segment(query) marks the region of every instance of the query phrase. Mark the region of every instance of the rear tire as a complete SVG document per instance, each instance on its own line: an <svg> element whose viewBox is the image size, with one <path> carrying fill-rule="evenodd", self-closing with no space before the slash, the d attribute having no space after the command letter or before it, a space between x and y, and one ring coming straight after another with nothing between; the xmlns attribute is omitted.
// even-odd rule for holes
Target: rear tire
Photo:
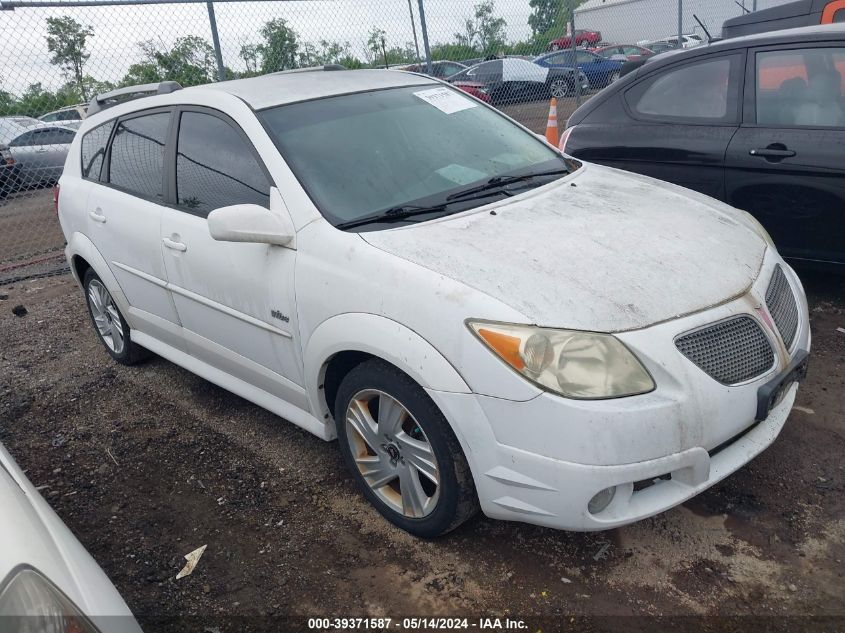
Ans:
<svg viewBox="0 0 845 633"><path fill-rule="evenodd" d="M425 391L408 376L395 367L379 359L372 359L357 366L342 380L336 397L334 415L340 448L345 462L363 494L388 521L413 535L423 538L433 538L451 531L473 516L478 510L477 496L468 464L456 437L444 416Z"/></svg>
<svg viewBox="0 0 845 633"><path fill-rule="evenodd" d="M88 268L84 276L83 282L88 310L95 331L99 339L111 357L118 362L125 365L132 365L149 357L152 353L131 341L131 330L103 282L92 268Z"/></svg>

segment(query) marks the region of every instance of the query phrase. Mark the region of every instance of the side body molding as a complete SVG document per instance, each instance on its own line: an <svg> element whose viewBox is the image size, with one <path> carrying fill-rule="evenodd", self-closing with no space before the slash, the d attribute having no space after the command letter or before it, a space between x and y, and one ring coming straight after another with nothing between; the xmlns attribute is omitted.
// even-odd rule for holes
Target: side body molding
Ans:
<svg viewBox="0 0 845 633"><path fill-rule="evenodd" d="M394 365L405 372L424 388L447 392L470 393L470 389L454 367L427 341L414 331L389 318L367 313L346 313L329 318L317 327L303 346L304 363L312 409L326 415L328 411L320 388L324 374L325 367L330 358L339 352L354 351L369 353Z"/></svg>

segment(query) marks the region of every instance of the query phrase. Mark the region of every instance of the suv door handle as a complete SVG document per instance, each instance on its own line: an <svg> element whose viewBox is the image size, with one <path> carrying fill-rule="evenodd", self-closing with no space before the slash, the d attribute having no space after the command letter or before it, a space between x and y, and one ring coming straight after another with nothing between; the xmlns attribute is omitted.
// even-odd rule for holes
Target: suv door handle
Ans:
<svg viewBox="0 0 845 633"><path fill-rule="evenodd" d="M784 147L783 149L777 148L753 149L750 150L749 154L753 156L767 158L779 158L779 159L796 156L796 152L792 150L789 150Z"/></svg>
<svg viewBox="0 0 845 633"><path fill-rule="evenodd" d="M94 211L89 211L88 215L93 221L100 223L105 223L107 219L106 216L102 215L99 208Z"/></svg>
<svg viewBox="0 0 845 633"><path fill-rule="evenodd" d="M183 243L172 240L166 237L162 239L163 243L167 248L181 252L185 252L187 250L187 246Z"/></svg>
<svg viewBox="0 0 845 633"><path fill-rule="evenodd" d="M48 150L45 148L39 148L35 150L37 154L38 153L46 153Z"/></svg>

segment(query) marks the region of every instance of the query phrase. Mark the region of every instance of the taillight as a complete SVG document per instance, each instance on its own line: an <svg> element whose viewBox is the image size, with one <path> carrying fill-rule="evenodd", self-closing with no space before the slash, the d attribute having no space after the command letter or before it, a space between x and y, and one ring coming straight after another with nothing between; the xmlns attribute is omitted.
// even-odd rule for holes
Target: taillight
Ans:
<svg viewBox="0 0 845 633"><path fill-rule="evenodd" d="M59 210L59 203L60 185L56 184L53 188L53 200L55 208L56 215L58 216Z"/></svg>
<svg viewBox="0 0 845 633"><path fill-rule="evenodd" d="M8 165L12 165L16 162L9 148L0 148L0 160L4 164Z"/></svg>
<svg viewBox="0 0 845 633"><path fill-rule="evenodd" d="M560 137L559 148L562 152L566 153L566 148L567 142L572 132L576 126L572 126L563 131Z"/></svg>

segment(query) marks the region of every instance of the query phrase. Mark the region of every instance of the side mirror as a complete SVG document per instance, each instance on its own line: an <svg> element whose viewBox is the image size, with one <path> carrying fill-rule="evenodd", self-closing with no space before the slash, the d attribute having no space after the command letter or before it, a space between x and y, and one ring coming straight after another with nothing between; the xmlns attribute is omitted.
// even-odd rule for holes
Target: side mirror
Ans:
<svg viewBox="0 0 845 633"><path fill-rule="evenodd" d="M294 236L294 229L287 217L277 214L266 208L255 204L239 204L216 209L210 213L207 219L210 234L212 238L218 241L258 243L287 246L293 242Z"/></svg>

